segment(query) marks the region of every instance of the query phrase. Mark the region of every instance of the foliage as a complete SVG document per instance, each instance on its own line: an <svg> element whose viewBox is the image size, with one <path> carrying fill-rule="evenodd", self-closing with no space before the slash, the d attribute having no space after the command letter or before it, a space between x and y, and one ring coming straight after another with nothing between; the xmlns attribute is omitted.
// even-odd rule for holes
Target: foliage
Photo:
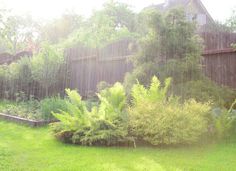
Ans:
<svg viewBox="0 0 236 171"><path fill-rule="evenodd" d="M229 20L228 18L226 22L225 25L229 27L232 32L235 32L236 30L236 10L235 8L232 12L231 17L230 15Z"/></svg>
<svg viewBox="0 0 236 171"><path fill-rule="evenodd" d="M63 131L75 131L79 129L81 129L85 127L90 126L91 123L90 114L86 107L86 105L82 100L80 95L74 90L66 89L66 92L68 96L69 101L67 103L66 101L68 111L62 111L58 113L56 113L52 112L55 117L59 120L60 120L62 127Z"/></svg>
<svg viewBox="0 0 236 171"><path fill-rule="evenodd" d="M38 109L39 109L39 102L32 99L28 101L18 101L20 102L9 101L5 100L0 102L0 112L11 115L16 116L23 118L30 119L38 120L42 120L42 117Z"/></svg>
<svg viewBox="0 0 236 171"><path fill-rule="evenodd" d="M126 4L114 1L109 1L104 4L102 9L98 11L94 11L91 17L84 21L83 24L68 37L68 39L63 42L63 46L66 47L75 45L82 44L88 47L98 48L103 47L112 42L123 38L132 37L137 37L137 33L135 32L135 28L136 24L135 15Z"/></svg>
<svg viewBox="0 0 236 171"><path fill-rule="evenodd" d="M200 137L204 135L207 131L208 127L208 122L207 117L209 113L210 109L210 105L207 103L199 103L194 100L189 100L184 102L183 104L179 102L179 98L173 96L167 97L167 92L170 85L170 79L166 79L164 87L161 87L161 84L157 77L153 77L151 84L149 89L138 83L134 85L131 93L132 97L132 105L129 110L130 117L130 121L131 133L139 139L146 141L154 145L170 145L187 144L191 144L199 141Z"/></svg>
<svg viewBox="0 0 236 171"><path fill-rule="evenodd" d="M112 86L108 83L104 81L102 81L98 83L97 86L97 91L99 92L107 88L111 87Z"/></svg>
<svg viewBox="0 0 236 171"><path fill-rule="evenodd" d="M196 25L188 21L185 16L183 9L172 9L164 13L160 13L156 10L148 10L142 14L143 18L146 15L150 17L146 20L148 25L147 34L140 41L140 49L138 54L133 58L134 68L133 72L126 77L125 81L126 87L131 88L137 78L143 85L148 85L149 81L153 75L158 75L161 80L163 80L168 77L173 77L173 83L175 84L179 82L186 82L186 81L199 79L202 75L200 71L201 67L199 63L201 58L201 53L202 49L201 40L195 33Z"/></svg>
<svg viewBox="0 0 236 171"><path fill-rule="evenodd" d="M37 25L32 19L30 16L22 16L10 15L8 11L6 9L3 13L1 10L0 13L2 12L2 18L0 21L1 28L0 29L0 36L1 34L0 40L0 44L3 44L4 48L4 51L12 53L15 53L20 50L27 48L34 40L38 36L37 32L38 30Z"/></svg>
<svg viewBox="0 0 236 171"><path fill-rule="evenodd" d="M103 6L103 10L101 10L101 12L111 17L115 24L115 27L118 28L125 27L131 32L135 32L137 24L136 19L136 15L130 8L130 6L125 3L118 2L113 0L109 0L111 1L107 1Z"/></svg>
<svg viewBox="0 0 236 171"><path fill-rule="evenodd" d="M9 98L13 99L15 94L21 91L25 93L29 100L31 95L36 95L30 93L38 93L29 89L33 86L36 88L44 88L41 96L49 96L49 88L56 85L59 81L61 83L66 80L67 72L65 71L64 58L62 52L59 48L45 44L44 44L40 52L35 54L32 58L27 57L23 57L20 59L8 65L0 65L0 75L1 89L7 93L9 97L1 95L1 97ZM50 95L51 95L55 92L51 92Z"/></svg>
<svg viewBox="0 0 236 171"><path fill-rule="evenodd" d="M142 33L144 36L140 40L140 49L137 55L133 57L134 70L125 76L125 85L127 93L129 93L137 78L144 86L148 86L150 80L153 75L157 75L160 80L163 81L169 77L173 78L170 92L175 95L180 96L182 101L193 98L199 102L208 102L210 99L214 105L229 107L235 97L235 92L225 87L220 87L208 79L202 72L201 60L202 46L202 41L196 33L196 24L190 22L186 19L185 14L182 9L172 9L168 11L160 13L155 10L144 10L140 15L144 23L146 20L147 26Z"/></svg>
<svg viewBox="0 0 236 171"><path fill-rule="evenodd" d="M115 25L114 21L112 21L111 17L102 13L97 12L97 13L92 16L89 21L80 28L70 35L69 37L64 43L66 47L76 45L81 43L86 46L95 48L100 47L106 46L108 44L116 40L128 37L133 37L133 34L129 32L129 30L125 27L116 28Z"/></svg>
<svg viewBox="0 0 236 171"><path fill-rule="evenodd" d="M213 110L213 120L215 132L215 136L216 136L218 140L222 140L226 138L230 138L234 133L235 135L236 129L235 125L236 117L236 111L232 109L235 105L236 103L236 99L233 104L231 106L229 110L225 109L221 109L217 108Z"/></svg>
<svg viewBox="0 0 236 171"><path fill-rule="evenodd" d="M226 87L221 87L217 85L209 79L205 78L206 79L195 80L184 83L180 83L173 86L172 87L171 91L175 93L176 95L180 96L182 100L187 100L193 98L197 101L200 102L206 102L211 101L215 107L224 107L229 108L233 101L236 97L236 92Z"/></svg>
<svg viewBox="0 0 236 171"><path fill-rule="evenodd" d="M119 83L116 83L113 87L102 90L98 96L100 103L97 108L97 106L92 107L91 112L86 108L86 104L82 101L80 95L75 91L66 90L69 100L67 104L68 112L62 111L59 113L53 115L62 122L61 123L53 124L53 127L56 137L61 140L68 142L72 142L76 144L89 145L115 145L126 142L130 139L127 138L128 131L127 129L128 121L125 109L126 98L123 86ZM68 135L72 135L68 137Z"/></svg>
<svg viewBox="0 0 236 171"><path fill-rule="evenodd" d="M64 60L64 58L62 52L58 49L54 48L51 46L45 44L42 48L40 52L32 58L31 67L32 75L33 79L40 83L45 89L46 93L46 97L48 94L48 90L50 86L54 85L57 81L57 76L61 66L63 64Z"/></svg>
<svg viewBox="0 0 236 171"><path fill-rule="evenodd" d="M88 145L118 145L119 143L123 143L128 141L127 135L128 133L127 129L127 125L128 119L125 110L126 97L123 86L119 83L116 83L113 87L102 90L100 94L97 94L100 101L99 106L92 108L92 114L94 119L88 132L85 132L85 135L81 137L81 131L77 132L73 138L73 141L77 142L79 140L80 143Z"/></svg>
<svg viewBox="0 0 236 171"><path fill-rule="evenodd" d="M59 18L47 23L46 25L41 26L41 40L51 42L49 43L55 44L60 43L61 40L65 39L72 33L77 29L79 29L83 23L83 21L82 17L73 12L66 12Z"/></svg>
<svg viewBox="0 0 236 171"><path fill-rule="evenodd" d="M56 113L62 111L60 110L67 111L67 107L66 100L62 99L58 96L55 97L47 98L46 98L41 101L40 102L40 112L42 116L43 119L46 120L51 120L56 119L52 116L52 112Z"/></svg>

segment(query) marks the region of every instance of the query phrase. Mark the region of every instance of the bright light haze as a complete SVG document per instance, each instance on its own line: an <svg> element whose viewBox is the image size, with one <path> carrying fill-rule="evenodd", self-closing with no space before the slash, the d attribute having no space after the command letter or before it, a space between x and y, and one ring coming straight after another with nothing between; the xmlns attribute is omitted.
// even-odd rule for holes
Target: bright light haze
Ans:
<svg viewBox="0 0 236 171"><path fill-rule="evenodd" d="M77 13L87 17L91 15L92 11L95 10L100 9L102 5L107 0L0 0L0 8L9 8L13 10L15 14L30 14L36 19L52 19L58 17L66 11L73 11ZM205 5L207 9L214 19L219 21L223 21L228 18L231 14L233 8L236 8L236 0L202 0L203 4ZM124 2L130 5L134 11L138 12L145 7L152 4L157 4L162 2L165 0L117 0L120 2Z"/></svg>

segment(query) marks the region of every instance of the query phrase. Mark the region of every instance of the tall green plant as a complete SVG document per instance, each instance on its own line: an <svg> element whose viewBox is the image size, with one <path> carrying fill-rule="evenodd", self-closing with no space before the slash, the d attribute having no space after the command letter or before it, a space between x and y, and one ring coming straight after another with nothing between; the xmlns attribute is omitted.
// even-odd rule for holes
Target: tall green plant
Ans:
<svg viewBox="0 0 236 171"><path fill-rule="evenodd" d="M57 76L61 66L64 60L63 55L61 51L48 45L44 45L39 53L32 58L31 71L32 69L32 76L34 80L38 81L45 90L46 94L47 97L48 95L48 91L50 86L54 85L57 81Z"/></svg>
<svg viewBox="0 0 236 171"><path fill-rule="evenodd" d="M195 31L196 27L195 23L192 23L187 20L183 9L172 9L164 13L160 13L156 10L147 10L143 15L148 15L148 20L146 20L148 26L148 33L143 36L140 40L140 48L139 52L136 57L133 58L134 67L134 71L126 79L126 83L131 89L131 85L137 78L143 85L148 85L149 81L153 75L157 75L163 80L168 77L172 77L174 83L179 82L195 79L200 75L200 67L199 63L201 56L202 47L200 39L197 35Z"/></svg>

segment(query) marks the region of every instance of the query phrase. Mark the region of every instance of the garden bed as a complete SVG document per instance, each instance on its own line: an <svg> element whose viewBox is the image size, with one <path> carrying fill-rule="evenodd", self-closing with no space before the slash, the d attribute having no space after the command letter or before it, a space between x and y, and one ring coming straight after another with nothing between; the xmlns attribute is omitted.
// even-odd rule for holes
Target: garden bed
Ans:
<svg viewBox="0 0 236 171"><path fill-rule="evenodd" d="M30 119L22 118L17 116L9 115L1 113L0 114L0 118L6 120L12 121L17 123L24 124L28 125L32 127L37 127L46 125L53 122L57 122L55 121L51 121L37 120L39 121Z"/></svg>

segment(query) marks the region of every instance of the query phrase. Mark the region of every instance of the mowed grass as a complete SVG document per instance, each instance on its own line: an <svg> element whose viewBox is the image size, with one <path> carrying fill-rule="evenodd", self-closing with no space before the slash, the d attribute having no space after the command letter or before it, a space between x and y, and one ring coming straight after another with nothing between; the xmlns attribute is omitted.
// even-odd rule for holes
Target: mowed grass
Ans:
<svg viewBox="0 0 236 171"><path fill-rule="evenodd" d="M59 142L54 139L49 130L49 128L31 128L3 121L0 121L0 171L48 171L124 171L128 170L141 171L236 171L236 143L218 144L214 144L198 147L191 147L171 148L165 149L145 147L139 147L135 149L131 148L121 148L89 147L84 147L64 144Z"/></svg>

